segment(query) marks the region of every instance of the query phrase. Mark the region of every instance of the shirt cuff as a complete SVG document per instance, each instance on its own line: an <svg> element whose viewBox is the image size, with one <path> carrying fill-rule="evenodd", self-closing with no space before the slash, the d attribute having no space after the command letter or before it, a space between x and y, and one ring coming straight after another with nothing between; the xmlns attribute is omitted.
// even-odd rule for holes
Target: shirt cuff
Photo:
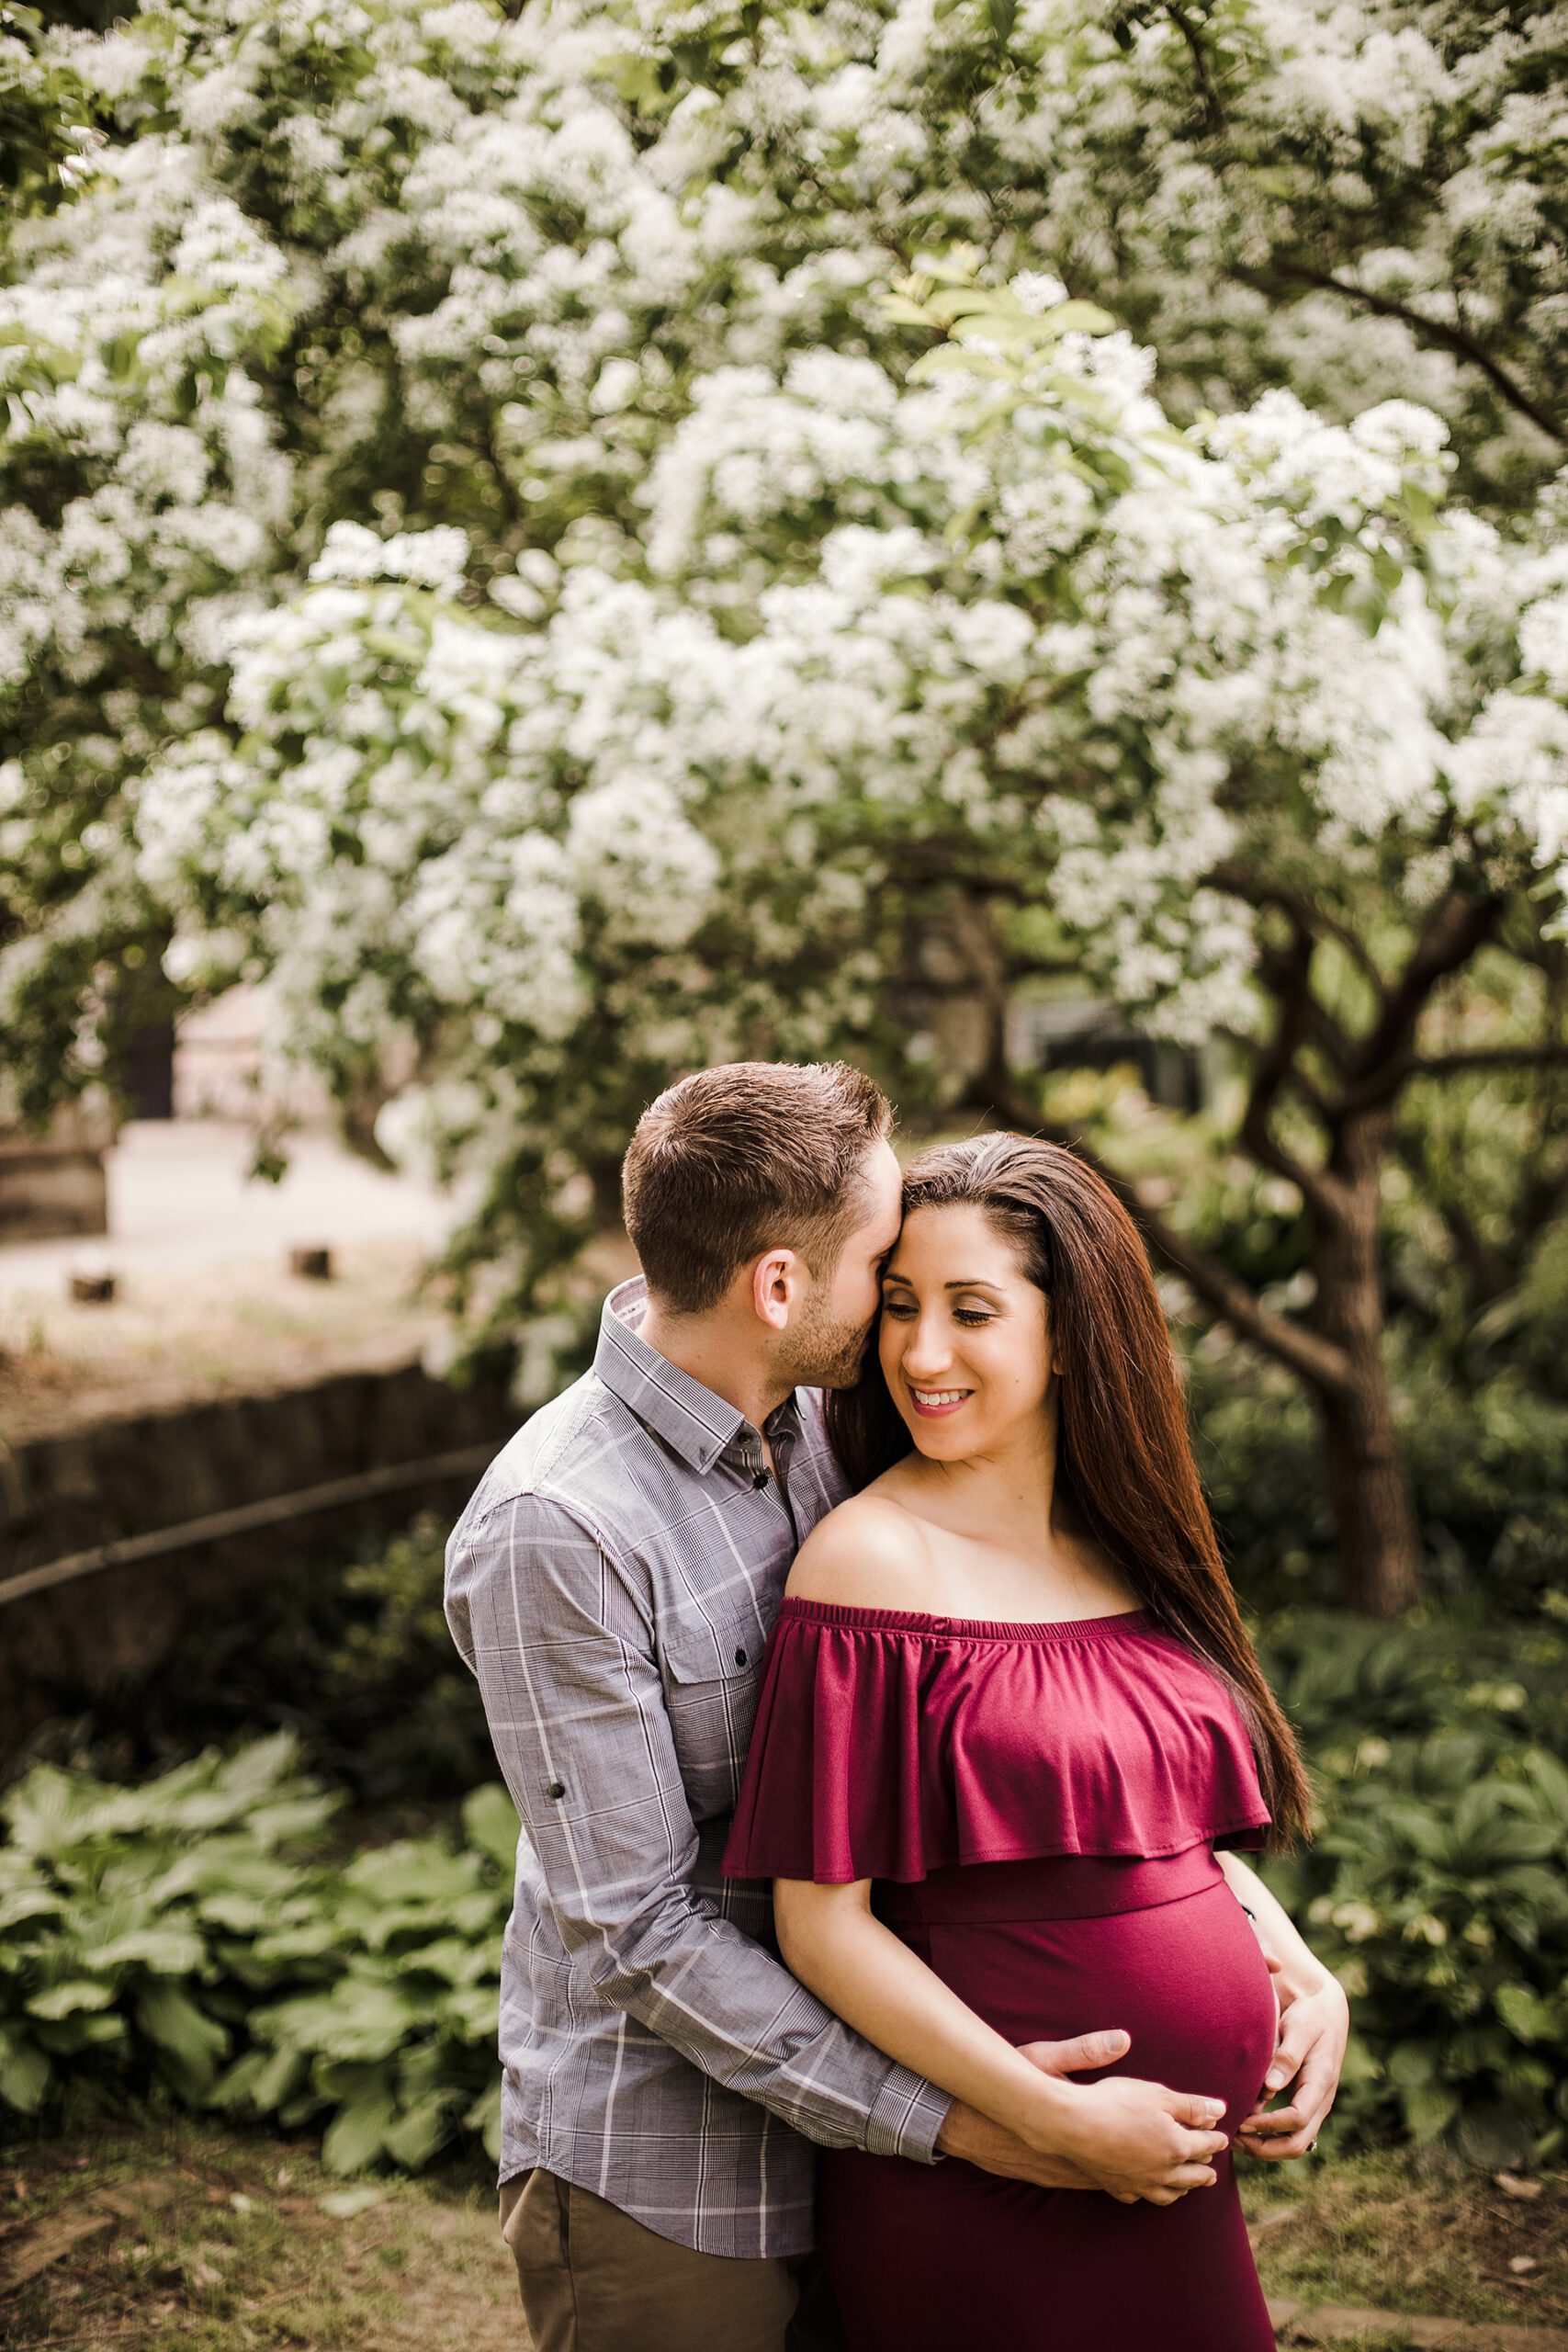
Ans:
<svg viewBox="0 0 1568 2352"><path fill-rule="evenodd" d="M953 2104L952 2096L901 2066L894 2064L880 2087L868 2115L863 2144L868 2154L895 2155L929 2165L939 2160L935 2141Z"/></svg>

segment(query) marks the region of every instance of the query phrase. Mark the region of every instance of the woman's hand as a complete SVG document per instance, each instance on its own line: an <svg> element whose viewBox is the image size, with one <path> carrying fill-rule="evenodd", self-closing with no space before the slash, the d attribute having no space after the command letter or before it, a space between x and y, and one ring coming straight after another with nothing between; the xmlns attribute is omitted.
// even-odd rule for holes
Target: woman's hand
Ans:
<svg viewBox="0 0 1568 2352"><path fill-rule="evenodd" d="M1237 2144L1260 2161L1280 2162L1310 2154L1337 2094L1348 2035L1348 2007L1345 1992L1331 1973L1318 1966L1315 1978L1292 1992L1286 1969L1274 1968L1281 2010L1276 2050L1266 2077L1264 2098L1238 2128ZM1285 2107L1269 2109L1266 2101L1289 2086L1292 2093Z"/></svg>
<svg viewBox="0 0 1568 2352"><path fill-rule="evenodd" d="M1070 2104L1055 2103L1040 2126L1052 2145L1100 2188L1126 2204L1142 2200L1169 2205L1191 2189L1214 2184L1217 2177L1211 2160L1227 2146L1226 2134L1213 2128L1225 2112L1223 2100L1175 2092L1160 2085L1129 2077L1112 2077L1093 2085L1070 2086Z"/></svg>

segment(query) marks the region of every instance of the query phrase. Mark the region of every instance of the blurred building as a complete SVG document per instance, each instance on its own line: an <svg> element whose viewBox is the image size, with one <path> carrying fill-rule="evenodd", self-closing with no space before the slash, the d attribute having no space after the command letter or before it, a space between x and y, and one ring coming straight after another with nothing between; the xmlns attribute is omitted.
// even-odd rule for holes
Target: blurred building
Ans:
<svg viewBox="0 0 1568 2352"><path fill-rule="evenodd" d="M16 1124L0 1122L0 1242L103 1234L108 1225L105 1155L115 1138L116 1124L108 1109L76 1103L59 1112L40 1135Z"/></svg>

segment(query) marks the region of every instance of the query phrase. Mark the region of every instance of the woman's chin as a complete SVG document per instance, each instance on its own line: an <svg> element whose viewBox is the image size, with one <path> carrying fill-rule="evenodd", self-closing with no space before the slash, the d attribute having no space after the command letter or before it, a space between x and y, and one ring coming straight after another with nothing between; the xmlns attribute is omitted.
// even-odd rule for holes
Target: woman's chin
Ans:
<svg viewBox="0 0 1568 2352"><path fill-rule="evenodd" d="M973 1440L962 1430L963 1416L961 1412L952 1417L905 1415L906 1422L917 1451L929 1458L946 1461L962 1459L973 1450Z"/></svg>

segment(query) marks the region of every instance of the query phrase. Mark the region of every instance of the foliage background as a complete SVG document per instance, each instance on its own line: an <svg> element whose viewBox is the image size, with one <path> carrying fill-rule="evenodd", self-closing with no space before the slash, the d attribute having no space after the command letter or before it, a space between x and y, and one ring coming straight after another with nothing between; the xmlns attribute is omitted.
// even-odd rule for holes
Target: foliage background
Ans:
<svg viewBox="0 0 1568 2352"><path fill-rule="evenodd" d="M1312 1747L1328 1826L1289 1888L1355 1988L1361 2035L1344 2129L1465 2133L1477 2154L1556 2153L1563 2127L1562 1543L1568 1532L1568 1099L1562 1064L1568 778L1562 8L1265 0L831 0L822 7L570 0L508 12L479 0L152 0L107 35L14 7L0 25L0 1016L6 1112L117 1080L140 1026L240 977L271 980L284 1051L324 1071L357 1144L468 1177L481 1204L456 1254L475 1331L522 1345L525 1398L559 1377L629 1120L674 1066L737 1052L850 1051L889 1078L910 1118L1049 1123L1115 1169L1167 1270L1211 1490L1275 1671ZM417 2163L474 2115L504 1887L497 1823L388 1859L333 1860L321 1809L277 1747L133 1791L39 1777L13 1794L0 1910L0 2096L19 2114L103 2086L332 2121L334 2154ZM349 1611L281 1613L253 1650L255 1720L276 1718L269 1656L341 1702L338 1735L300 1721L312 1765L370 1807L445 1804L487 1770L435 1611L431 1548L420 1538L363 1568ZM1089 985L1136 1028L1213 1048L1217 1078L1199 1113L1161 1113L1131 1080L1019 1069L1006 1020L1020 993ZM1392 1633L1331 1609L1351 1570L1377 1606L1429 1600ZM949 1052L953 1006L976 1012L973 1050ZM410 1710L424 1781L401 1779Z"/></svg>
<svg viewBox="0 0 1568 2352"><path fill-rule="evenodd" d="M515 1818L493 1770L478 1694L451 1652L440 1611L442 1532L433 1521L330 1577L315 1567L282 1581L269 1614L208 1628L172 1676L163 1718L99 1727L121 1771L176 1754L242 1710L252 1738L126 1784L37 1765L0 1805L0 2127L18 2133L131 2098L325 2129L325 2160L349 2170L381 2160L416 2170L461 2135L492 2132L499 1943L509 1908ZM1446 2140L1489 2168L1558 2160L1567 2136L1568 1759L1561 1700L1568 1661L1568 1610L1501 1624L1472 1594L1399 1628L1382 1628L1309 1600L1280 1600L1257 1623L1266 1665L1302 1734L1318 1793L1320 1834L1302 1853L1268 1865L1272 1883L1352 1995L1355 2035L1329 2145ZM235 1692L230 1634L249 1657L248 1680ZM255 1724L284 1725L257 1745Z"/></svg>

